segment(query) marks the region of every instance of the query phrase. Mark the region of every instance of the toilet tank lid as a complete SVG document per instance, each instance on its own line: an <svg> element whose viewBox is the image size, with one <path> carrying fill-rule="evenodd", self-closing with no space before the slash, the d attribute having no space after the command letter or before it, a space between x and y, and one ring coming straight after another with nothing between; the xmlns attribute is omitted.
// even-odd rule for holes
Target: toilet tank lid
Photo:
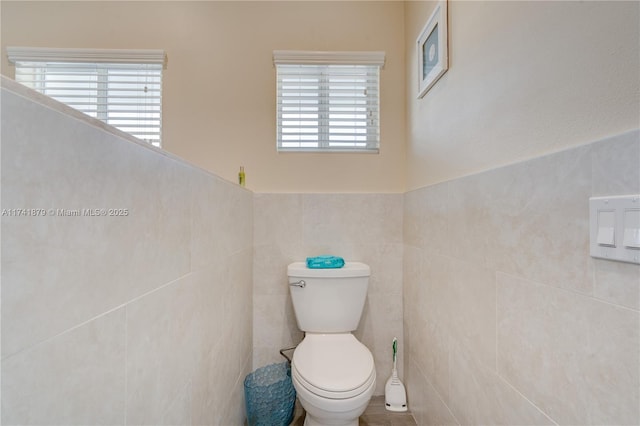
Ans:
<svg viewBox="0 0 640 426"><path fill-rule="evenodd" d="M364 263L356 262L346 262L342 268L318 269L313 269L307 268L306 262L295 262L288 265L288 277L313 278L317 277L324 278L362 277L366 277L370 276L370 267Z"/></svg>

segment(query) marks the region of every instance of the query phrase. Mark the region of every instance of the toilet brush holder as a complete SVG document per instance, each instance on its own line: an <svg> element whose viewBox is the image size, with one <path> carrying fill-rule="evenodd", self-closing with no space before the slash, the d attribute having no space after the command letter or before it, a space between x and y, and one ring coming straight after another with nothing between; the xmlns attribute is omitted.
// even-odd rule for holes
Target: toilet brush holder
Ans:
<svg viewBox="0 0 640 426"><path fill-rule="evenodd" d="M385 390L385 407L388 411L401 412L407 411L407 406L406 391L404 386L398 377L396 365L397 351L397 338L394 338L392 346L393 352L393 366L392 373L386 383Z"/></svg>

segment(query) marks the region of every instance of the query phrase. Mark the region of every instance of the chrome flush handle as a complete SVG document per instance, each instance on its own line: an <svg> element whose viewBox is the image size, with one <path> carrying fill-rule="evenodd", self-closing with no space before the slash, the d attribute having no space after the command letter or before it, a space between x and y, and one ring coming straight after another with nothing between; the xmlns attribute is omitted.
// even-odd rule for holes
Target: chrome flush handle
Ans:
<svg viewBox="0 0 640 426"><path fill-rule="evenodd" d="M304 280L300 280L300 281L292 283L289 283L290 286L294 286L302 288L305 288L306 284L306 282Z"/></svg>

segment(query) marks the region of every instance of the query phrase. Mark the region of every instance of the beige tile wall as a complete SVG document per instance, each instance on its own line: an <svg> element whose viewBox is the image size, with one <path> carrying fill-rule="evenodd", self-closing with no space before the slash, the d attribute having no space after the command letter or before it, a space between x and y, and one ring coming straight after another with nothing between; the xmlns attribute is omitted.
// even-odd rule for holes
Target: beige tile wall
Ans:
<svg viewBox="0 0 640 426"><path fill-rule="evenodd" d="M288 292L285 265L312 255L331 253L372 265L372 274L365 312L356 334L373 352L378 372L377 394L381 394L391 366L390 341L395 335L401 340L400 367L404 366L410 406L420 424L639 424L640 272L638 266L591 259L588 255L588 196L640 192L640 135L637 131L546 157L401 194L255 194L189 166L161 152L140 145L98 123L79 120L77 114L2 79L2 209L127 208L128 217L2 216L2 424L243 424L242 378L253 368L282 360L277 350L301 341Z"/></svg>
<svg viewBox="0 0 640 426"><path fill-rule="evenodd" d="M408 355L405 359L410 406L420 424L593 424L640 424L640 315L640 266L591 259L588 247L588 200L589 196L640 193L640 132L635 131L574 149L405 193L404 201L404 331Z"/></svg>
<svg viewBox="0 0 640 426"><path fill-rule="evenodd" d="M369 264L372 270L366 304L358 330L354 334L373 352L377 375L376 395L384 394L384 385L391 371L391 342L395 335L399 340L401 350L403 340L402 313L402 194L254 194L254 368L283 360L278 350L298 344L304 336L297 326L289 293L286 270L289 263L305 260L307 256L330 254L342 256L348 261L359 261ZM402 366L402 350L398 362Z"/></svg>
<svg viewBox="0 0 640 426"><path fill-rule="evenodd" d="M243 379L251 368L252 336L253 199L251 193L100 125L81 118L77 113L2 78L2 209L128 209L128 215L119 217L2 215L2 424L243 424Z"/></svg>

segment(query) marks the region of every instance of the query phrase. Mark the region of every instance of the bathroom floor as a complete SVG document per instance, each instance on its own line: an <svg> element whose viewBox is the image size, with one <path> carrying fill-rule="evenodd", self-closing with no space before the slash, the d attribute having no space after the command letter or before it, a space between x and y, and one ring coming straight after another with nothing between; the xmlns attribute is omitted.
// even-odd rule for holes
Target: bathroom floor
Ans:
<svg viewBox="0 0 640 426"><path fill-rule="evenodd" d="M388 411L385 409L384 396L374 396L371 401L365 412L360 418L359 426L415 426L416 422L410 412L398 413ZM298 404L296 408L296 412L292 426L303 426L304 422L304 411Z"/></svg>

